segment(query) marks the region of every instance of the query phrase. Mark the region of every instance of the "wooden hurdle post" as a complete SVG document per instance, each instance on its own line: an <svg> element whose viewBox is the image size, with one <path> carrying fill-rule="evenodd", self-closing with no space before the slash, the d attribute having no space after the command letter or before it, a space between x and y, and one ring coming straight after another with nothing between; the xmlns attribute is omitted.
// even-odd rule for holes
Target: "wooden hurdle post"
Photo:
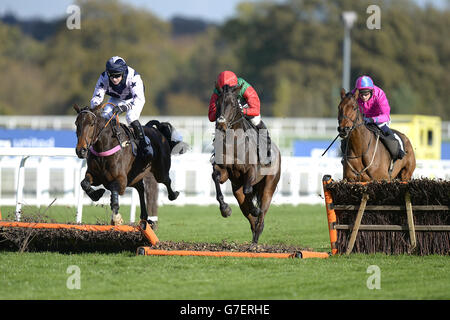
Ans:
<svg viewBox="0 0 450 320"><path fill-rule="evenodd" d="M367 199L368 201L369 197L366 193L364 193L362 199L353 227L349 243L347 249L346 254L349 255L353 249L359 229L360 227L363 214L366 207Z"/></svg>

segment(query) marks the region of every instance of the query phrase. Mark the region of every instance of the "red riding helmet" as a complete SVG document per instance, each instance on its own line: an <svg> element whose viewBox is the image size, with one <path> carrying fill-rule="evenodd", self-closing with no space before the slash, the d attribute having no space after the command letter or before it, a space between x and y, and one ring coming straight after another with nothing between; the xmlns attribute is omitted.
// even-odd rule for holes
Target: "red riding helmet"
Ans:
<svg viewBox="0 0 450 320"><path fill-rule="evenodd" d="M235 86L238 84L238 80L236 74L231 71L222 71L218 76L217 81L217 85L220 89L221 88L225 85L227 85L231 87Z"/></svg>

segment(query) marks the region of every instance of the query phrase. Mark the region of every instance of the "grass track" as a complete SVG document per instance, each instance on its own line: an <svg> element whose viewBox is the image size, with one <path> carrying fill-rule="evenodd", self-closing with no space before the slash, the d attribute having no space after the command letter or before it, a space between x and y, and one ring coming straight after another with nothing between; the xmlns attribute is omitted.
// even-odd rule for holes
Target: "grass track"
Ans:
<svg viewBox="0 0 450 320"><path fill-rule="evenodd" d="M434 256L421 257L404 255L396 256L355 254L349 257L342 256L323 259L261 259L194 257L146 257L127 252L119 254L77 254L0 252L0 299L316 299L450 299L450 257ZM248 242L252 239L249 224L237 208L233 205L233 215L227 219L222 218L216 206L205 207L193 206L178 207L165 205L159 209L160 227L156 233L161 240L200 242ZM325 212L323 206L273 206L267 215L265 229L260 239L261 243L286 243L299 245L319 251L329 251L329 243ZM85 223L109 222L109 208L101 207L84 208L84 218ZM74 221L75 208L51 207L46 214L58 222ZM69 275L66 269L71 265L77 265L81 271L81 290L69 290L66 285ZM370 275L366 269L371 265L377 265L381 272L381 289L368 290L366 283ZM24 207L24 216L37 212L36 208ZM3 217L12 214L13 208L2 208ZM125 207L121 210L126 220L130 208Z"/></svg>

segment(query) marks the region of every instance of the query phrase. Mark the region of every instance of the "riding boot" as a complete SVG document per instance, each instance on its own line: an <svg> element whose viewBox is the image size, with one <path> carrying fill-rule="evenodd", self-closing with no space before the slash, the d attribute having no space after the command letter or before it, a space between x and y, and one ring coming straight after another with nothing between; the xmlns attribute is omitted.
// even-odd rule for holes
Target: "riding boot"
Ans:
<svg viewBox="0 0 450 320"><path fill-rule="evenodd" d="M258 129L258 133L259 133L259 130L264 129L265 129L267 134L265 135L266 139L267 153L267 155L261 159L259 153L259 142L258 145L258 157L260 161L261 164L266 165L270 165L271 163L272 154L271 153L271 139L268 131L266 126L262 120L261 120L259 124L255 127ZM257 134L260 138L262 135Z"/></svg>
<svg viewBox="0 0 450 320"><path fill-rule="evenodd" d="M138 120L136 120L132 122L131 121L131 125L134 130L134 131L138 138L139 142L139 148L140 152L143 157L149 157L149 156L153 157L154 152L149 138L145 135L143 128Z"/></svg>
<svg viewBox="0 0 450 320"><path fill-rule="evenodd" d="M389 151L394 161L398 159L402 159L405 155L406 153L402 149L402 145L398 139L396 138L394 132L386 125L384 125L380 127L380 128L386 138L392 140L394 145L398 148L398 152L392 151L396 149L397 148L388 148Z"/></svg>

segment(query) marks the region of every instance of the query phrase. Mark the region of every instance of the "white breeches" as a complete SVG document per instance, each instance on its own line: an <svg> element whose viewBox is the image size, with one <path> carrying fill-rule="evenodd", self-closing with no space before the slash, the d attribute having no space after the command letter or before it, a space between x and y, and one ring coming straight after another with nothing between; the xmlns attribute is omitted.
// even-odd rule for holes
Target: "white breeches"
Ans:
<svg viewBox="0 0 450 320"><path fill-rule="evenodd" d="M247 119L251 121L253 125L258 126L261 121L261 116L259 115L257 116L251 117L247 117Z"/></svg>

